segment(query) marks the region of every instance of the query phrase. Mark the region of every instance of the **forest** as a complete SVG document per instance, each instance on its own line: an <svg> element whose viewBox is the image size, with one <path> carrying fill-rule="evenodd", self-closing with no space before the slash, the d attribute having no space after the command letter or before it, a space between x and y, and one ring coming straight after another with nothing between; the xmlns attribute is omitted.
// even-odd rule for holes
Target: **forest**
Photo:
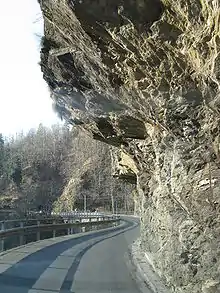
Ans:
<svg viewBox="0 0 220 293"><path fill-rule="evenodd" d="M77 210L87 210L92 211L96 210L117 212L118 211L128 211L133 209L132 191L134 186L121 180L115 179L112 175L111 147L107 145L92 139L86 132L74 127L71 127L66 124L56 124L49 128L40 124L37 129L30 129L28 133L19 133L12 137L4 137L0 133L0 211L13 211L17 216L26 215L31 215L39 212L49 214L52 212L57 212Z"/></svg>

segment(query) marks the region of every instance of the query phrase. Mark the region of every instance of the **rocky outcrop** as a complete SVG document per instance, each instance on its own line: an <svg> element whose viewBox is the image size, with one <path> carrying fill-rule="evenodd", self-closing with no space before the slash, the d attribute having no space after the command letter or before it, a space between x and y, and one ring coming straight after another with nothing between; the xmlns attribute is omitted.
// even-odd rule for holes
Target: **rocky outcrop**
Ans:
<svg viewBox="0 0 220 293"><path fill-rule="evenodd" d="M40 0L45 22L45 33L41 57L41 65L44 76L51 90L53 98L65 119L88 130L94 138L118 147L123 158L117 162L121 169L118 173L119 177L127 176L137 183L138 194L135 200L139 202L142 218L141 247L149 261L164 281L176 293L211 293L220 291L220 262L219 258L220 222L220 148L219 110L220 100L220 5L218 0L139 0L135 1L111 0L100 1L82 0Z"/></svg>

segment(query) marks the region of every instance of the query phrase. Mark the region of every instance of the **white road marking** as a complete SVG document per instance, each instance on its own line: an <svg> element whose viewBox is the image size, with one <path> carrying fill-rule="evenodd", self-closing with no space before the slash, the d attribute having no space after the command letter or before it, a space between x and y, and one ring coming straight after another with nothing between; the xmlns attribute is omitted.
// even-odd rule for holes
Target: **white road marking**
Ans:
<svg viewBox="0 0 220 293"><path fill-rule="evenodd" d="M59 291L61 288L63 282L68 271L67 269L61 269L51 268L47 268L37 281L32 288L33 289L45 290L43 291L48 290L55 291Z"/></svg>
<svg viewBox="0 0 220 293"><path fill-rule="evenodd" d="M71 266L73 262L73 257L66 256L60 255L62 256L58 256L54 262L49 266L49 268L66 269L68 270Z"/></svg>
<svg viewBox="0 0 220 293"><path fill-rule="evenodd" d="M11 267L11 264L0 264L0 274L4 272Z"/></svg>
<svg viewBox="0 0 220 293"><path fill-rule="evenodd" d="M43 248L32 245L32 247L23 247L18 250L16 250L20 253L26 253L26 255L28 255L32 253L34 253L40 250L41 249Z"/></svg>
<svg viewBox="0 0 220 293"><path fill-rule="evenodd" d="M79 255L79 252L86 248L89 244L92 244L88 241L85 241L87 242L76 245L73 247L65 251L60 255L66 257L70 257L72 258L72 262L73 260L77 255L78 253Z"/></svg>
<svg viewBox="0 0 220 293"><path fill-rule="evenodd" d="M13 253L6 254L0 257L0 263L9 264L13 265L14 264L18 262L26 256L26 253L12 252Z"/></svg>

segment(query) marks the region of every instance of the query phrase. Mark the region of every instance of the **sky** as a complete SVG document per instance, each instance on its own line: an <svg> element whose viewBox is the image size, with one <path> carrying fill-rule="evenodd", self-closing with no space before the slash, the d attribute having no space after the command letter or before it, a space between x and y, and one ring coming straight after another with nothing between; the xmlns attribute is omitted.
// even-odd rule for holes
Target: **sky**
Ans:
<svg viewBox="0 0 220 293"><path fill-rule="evenodd" d="M40 11L39 5L36 0L9 0L4 1L0 1L0 34L1 38L0 53L0 133L6 135L13 135L21 131L27 132L30 128L36 128L41 122L47 127L60 121L52 109L52 101L46 84L44 80L38 63L40 60L40 38L36 37L36 34L43 35L43 22Z"/></svg>

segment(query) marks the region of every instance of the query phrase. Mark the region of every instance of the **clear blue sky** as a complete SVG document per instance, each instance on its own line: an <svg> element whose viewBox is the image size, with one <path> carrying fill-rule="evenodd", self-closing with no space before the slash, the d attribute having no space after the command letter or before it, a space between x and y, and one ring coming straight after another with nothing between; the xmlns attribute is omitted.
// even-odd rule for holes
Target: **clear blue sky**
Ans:
<svg viewBox="0 0 220 293"><path fill-rule="evenodd" d="M1 38L0 55L0 130L4 135L13 134L22 130L26 131L31 128L36 127L41 123L48 126L59 121L52 109L52 102L50 98L47 86L43 79L38 63L40 59L39 51L40 49L40 39L35 36L35 33L43 35L43 21L41 17L39 5L36 0L7 0L5 1L0 1L0 34ZM41 20L34 23L39 17Z"/></svg>

